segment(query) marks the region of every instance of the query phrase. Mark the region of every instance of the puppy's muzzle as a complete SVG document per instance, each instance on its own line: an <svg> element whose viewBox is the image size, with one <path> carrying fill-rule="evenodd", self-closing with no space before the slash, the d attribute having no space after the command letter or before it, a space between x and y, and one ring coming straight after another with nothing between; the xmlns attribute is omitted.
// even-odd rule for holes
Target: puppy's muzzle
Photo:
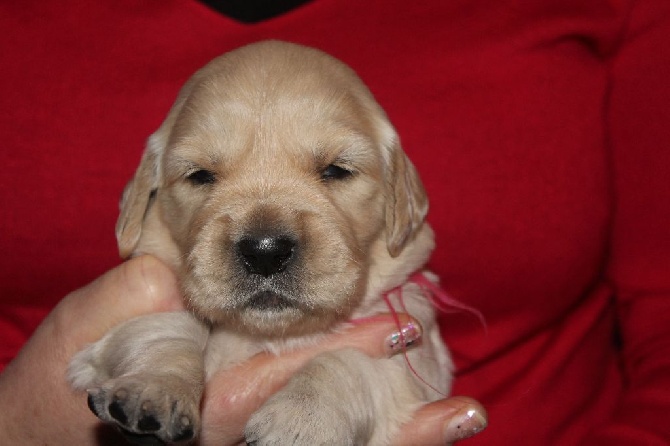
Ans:
<svg viewBox="0 0 670 446"><path fill-rule="evenodd" d="M238 257L245 270L250 274L259 275L267 278L273 275L283 272L293 261L295 257L296 244L290 237L280 236L263 235L256 237L246 237L237 242L237 247Z"/></svg>

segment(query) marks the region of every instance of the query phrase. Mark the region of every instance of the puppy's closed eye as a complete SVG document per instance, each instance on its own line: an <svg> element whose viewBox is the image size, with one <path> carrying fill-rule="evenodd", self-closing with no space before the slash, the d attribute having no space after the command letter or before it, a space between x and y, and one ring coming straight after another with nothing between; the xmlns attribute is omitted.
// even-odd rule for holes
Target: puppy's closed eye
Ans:
<svg viewBox="0 0 670 446"><path fill-rule="evenodd" d="M321 173L321 179L326 181L337 180L341 180L349 178L354 175L351 170L335 164L329 164Z"/></svg>
<svg viewBox="0 0 670 446"><path fill-rule="evenodd" d="M202 186L212 184L216 181L216 175L212 172L208 170L204 169L197 169L186 175L186 179L193 185L198 186Z"/></svg>

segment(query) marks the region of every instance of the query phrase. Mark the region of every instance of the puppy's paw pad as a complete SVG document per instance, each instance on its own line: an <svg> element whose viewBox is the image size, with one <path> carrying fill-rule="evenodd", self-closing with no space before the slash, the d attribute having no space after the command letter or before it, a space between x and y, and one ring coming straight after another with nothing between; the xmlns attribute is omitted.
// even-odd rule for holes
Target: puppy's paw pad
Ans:
<svg viewBox="0 0 670 446"><path fill-rule="evenodd" d="M152 415L143 415L137 423L137 429L146 432L154 432L160 430L162 426L160 422Z"/></svg>
<svg viewBox="0 0 670 446"><path fill-rule="evenodd" d="M199 401L187 399L188 392L179 391L180 383L163 381L154 377L145 380L129 377L107 381L102 387L88 390L88 405L92 412L103 421L116 424L127 438L135 444L163 444L184 441L193 439L197 431L199 420Z"/></svg>
<svg viewBox="0 0 670 446"><path fill-rule="evenodd" d="M128 425L128 416L125 411L122 404L120 400L115 400L110 403L108 407L108 411L111 417L118 421L121 425Z"/></svg>
<svg viewBox="0 0 670 446"><path fill-rule="evenodd" d="M195 436L195 434L192 426L189 421L189 424L182 424L181 429L174 437L173 440L177 442L180 441L184 441L193 439Z"/></svg>
<svg viewBox="0 0 670 446"><path fill-rule="evenodd" d="M120 428L119 429L122 434L130 443L143 446L162 446L166 444L164 441L152 434L137 434Z"/></svg>

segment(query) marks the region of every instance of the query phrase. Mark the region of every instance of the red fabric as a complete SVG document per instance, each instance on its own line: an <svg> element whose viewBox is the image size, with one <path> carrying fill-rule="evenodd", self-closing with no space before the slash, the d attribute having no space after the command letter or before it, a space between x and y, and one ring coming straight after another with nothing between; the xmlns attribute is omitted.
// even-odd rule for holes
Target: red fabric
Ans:
<svg viewBox="0 0 670 446"><path fill-rule="evenodd" d="M436 230L438 247L431 264L451 296L482 311L488 322L488 335L470 314L444 316L443 331L459 368L455 391L479 398L490 410L490 427L469 444L668 444L670 437L670 197L667 186L670 175L670 4L665 0L518 0L486 1L316 0L286 15L257 25L240 25L191 0L117 0L44 2L28 0L0 3L1 54L0 85L0 193L3 209L0 224L0 362L7 363L57 299L118 263L113 232L119 194L139 160L145 138L160 124L184 79L209 59L241 44L271 37L317 46L349 63L366 81L399 130L405 148L423 176L432 204L429 218ZM623 346L614 341L616 326Z"/></svg>

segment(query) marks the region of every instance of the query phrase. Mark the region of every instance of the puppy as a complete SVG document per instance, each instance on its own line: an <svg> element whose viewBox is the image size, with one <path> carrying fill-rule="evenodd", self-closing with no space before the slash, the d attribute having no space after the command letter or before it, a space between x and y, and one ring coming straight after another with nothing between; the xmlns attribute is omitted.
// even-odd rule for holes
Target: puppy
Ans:
<svg viewBox="0 0 670 446"><path fill-rule="evenodd" d="M247 442L259 445L386 444L418 406L449 393L451 363L434 321L433 308L419 285L407 279L424 265L433 247L432 231L424 221L428 201L414 167L403 152L394 128L367 88L349 67L318 50L271 40L245 46L213 60L186 83L161 127L151 136L137 172L124 193L116 233L122 258L146 252L159 257L176 271L190 312L161 314L139 317L117 327L74 357L69 371L73 387L88 390L90 408L101 420L117 424L130 439L171 443L192 440L200 428L199 408L206 379L217 371L234 365L263 350L279 354L347 326L350 321L389 311L384 298L402 293L404 308L420 323L423 335L420 345L387 359L374 359L352 349L324 353L312 360L250 418L244 432Z"/></svg>

